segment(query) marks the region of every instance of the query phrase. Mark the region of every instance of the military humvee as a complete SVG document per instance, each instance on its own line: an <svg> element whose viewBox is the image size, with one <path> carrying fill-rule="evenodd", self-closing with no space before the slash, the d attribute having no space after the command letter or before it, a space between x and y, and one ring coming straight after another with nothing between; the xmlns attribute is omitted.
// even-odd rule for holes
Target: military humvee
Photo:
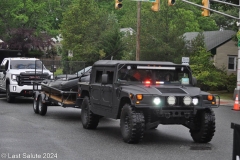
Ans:
<svg viewBox="0 0 240 160"><path fill-rule="evenodd" d="M95 129L98 125L100 118L104 117L116 119L120 119L120 128L122 135L124 141L128 143L137 143L143 138L145 130L157 128L159 124L176 124L183 125L190 129L190 134L195 142L204 143L210 142L215 133L215 116L212 108L219 107L220 96L213 95L203 91L196 86L196 80L192 75L189 65L176 64L169 62L141 61L99 60L93 65L89 83L79 83L79 95L83 98L81 115L83 127L87 129Z"/></svg>

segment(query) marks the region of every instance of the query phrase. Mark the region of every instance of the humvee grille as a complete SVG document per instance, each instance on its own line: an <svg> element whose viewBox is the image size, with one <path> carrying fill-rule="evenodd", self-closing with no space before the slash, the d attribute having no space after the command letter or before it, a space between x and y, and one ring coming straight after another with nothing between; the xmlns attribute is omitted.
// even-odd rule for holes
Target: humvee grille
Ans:
<svg viewBox="0 0 240 160"><path fill-rule="evenodd" d="M162 93L171 93L182 94L186 94L186 92L179 88L156 88Z"/></svg>

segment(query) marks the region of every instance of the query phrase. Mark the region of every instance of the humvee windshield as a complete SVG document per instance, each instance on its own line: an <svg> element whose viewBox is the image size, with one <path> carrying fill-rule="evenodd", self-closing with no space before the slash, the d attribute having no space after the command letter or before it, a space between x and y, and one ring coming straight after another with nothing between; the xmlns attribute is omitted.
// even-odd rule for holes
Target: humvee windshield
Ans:
<svg viewBox="0 0 240 160"><path fill-rule="evenodd" d="M118 77L117 81L122 82L133 82L147 84L158 85L162 84L167 85L172 84L187 85L191 83L191 76L189 68L185 66L159 66L129 65L120 65L118 69Z"/></svg>

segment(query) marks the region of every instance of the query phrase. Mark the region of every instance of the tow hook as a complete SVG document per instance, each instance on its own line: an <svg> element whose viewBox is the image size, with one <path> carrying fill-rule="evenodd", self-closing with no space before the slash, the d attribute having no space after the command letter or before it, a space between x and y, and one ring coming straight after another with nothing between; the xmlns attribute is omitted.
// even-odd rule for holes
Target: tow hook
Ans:
<svg viewBox="0 0 240 160"><path fill-rule="evenodd" d="M185 118L189 118L190 117L190 113L184 113Z"/></svg>
<svg viewBox="0 0 240 160"><path fill-rule="evenodd" d="M167 118L170 118L170 113L165 113L165 117Z"/></svg>

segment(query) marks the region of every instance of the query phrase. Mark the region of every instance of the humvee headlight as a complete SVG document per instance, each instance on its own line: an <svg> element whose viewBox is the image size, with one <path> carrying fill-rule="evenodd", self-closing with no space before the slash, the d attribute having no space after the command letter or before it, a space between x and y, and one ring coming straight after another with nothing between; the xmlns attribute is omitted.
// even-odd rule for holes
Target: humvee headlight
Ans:
<svg viewBox="0 0 240 160"><path fill-rule="evenodd" d="M155 105L159 105L161 103L161 99L159 97L155 97L153 100L153 102Z"/></svg>
<svg viewBox="0 0 240 160"><path fill-rule="evenodd" d="M169 96L167 99L168 104L171 106L175 105L176 103L176 97L174 96Z"/></svg>
<svg viewBox="0 0 240 160"><path fill-rule="evenodd" d="M193 98L192 103L195 105L197 105L199 102L198 98Z"/></svg>
<svg viewBox="0 0 240 160"><path fill-rule="evenodd" d="M187 106L191 104L192 102L192 98L187 96L183 98L183 101L184 105L188 105Z"/></svg>
<svg viewBox="0 0 240 160"><path fill-rule="evenodd" d="M137 100L139 101L143 99L143 95L141 94L137 94L136 97Z"/></svg>

